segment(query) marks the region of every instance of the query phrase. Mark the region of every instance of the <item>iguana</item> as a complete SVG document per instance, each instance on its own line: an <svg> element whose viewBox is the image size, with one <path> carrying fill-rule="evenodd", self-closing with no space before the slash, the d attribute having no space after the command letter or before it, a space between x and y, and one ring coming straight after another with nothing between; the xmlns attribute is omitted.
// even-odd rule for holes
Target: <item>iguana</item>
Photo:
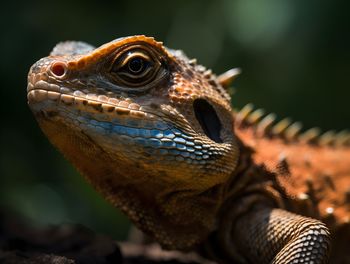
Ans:
<svg viewBox="0 0 350 264"><path fill-rule="evenodd" d="M138 35L116 39L97 48L83 42L70 41L59 43L48 56L35 63L29 71L27 92L29 105L46 136L104 197L128 216L135 225L165 248L197 252L220 263L328 263L330 255L333 263L350 263L350 134L346 132L327 132L320 136L316 128L301 133L299 123L291 123L286 119L276 123L274 114L266 115L249 105L238 111L231 108L231 99L227 90L238 71L232 70L218 76L185 55L182 51L169 49L150 37Z"/></svg>

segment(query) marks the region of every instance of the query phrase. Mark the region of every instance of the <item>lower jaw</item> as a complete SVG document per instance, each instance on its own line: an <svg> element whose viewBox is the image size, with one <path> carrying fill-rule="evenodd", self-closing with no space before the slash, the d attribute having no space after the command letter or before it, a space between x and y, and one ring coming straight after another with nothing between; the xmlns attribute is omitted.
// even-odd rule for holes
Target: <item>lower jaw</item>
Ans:
<svg viewBox="0 0 350 264"><path fill-rule="evenodd" d="M64 123L74 130L81 131L90 136L95 138L105 146L110 149L117 145L122 149L131 150L133 147L139 154L144 153L149 156L154 156L163 157L166 162L175 160L179 162L184 162L190 164L204 165L211 162L215 150L211 150L210 146L201 144L196 141L194 137L178 129L173 125L149 113L120 107L115 105L103 103L98 101L41 89L33 89L28 91L28 102L33 111L36 115L40 115L49 121L54 122L58 119L60 123Z"/></svg>

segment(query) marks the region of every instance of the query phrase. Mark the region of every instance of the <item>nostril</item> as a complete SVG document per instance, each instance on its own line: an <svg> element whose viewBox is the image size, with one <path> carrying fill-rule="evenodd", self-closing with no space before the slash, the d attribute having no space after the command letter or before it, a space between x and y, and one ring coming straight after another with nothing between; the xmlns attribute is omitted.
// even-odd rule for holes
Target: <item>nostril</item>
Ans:
<svg viewBox="0 0 350 264"><path fill-rule="evenodd" d="M51 67L51 71L55 76L60 77L64 76L66 72L66 65L64 63L60 62L56 62L54 63L53 63Z"/></svg>

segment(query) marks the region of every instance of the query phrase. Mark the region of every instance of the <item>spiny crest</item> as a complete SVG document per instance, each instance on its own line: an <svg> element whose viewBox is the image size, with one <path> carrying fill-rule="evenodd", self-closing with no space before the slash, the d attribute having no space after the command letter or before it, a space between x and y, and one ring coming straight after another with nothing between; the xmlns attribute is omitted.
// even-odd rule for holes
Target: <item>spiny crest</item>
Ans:
<svg viewBox="0 0 350 264"><path fill-rule="evenodd" d="M272 113L265 115L265 111L262 109L255 109L252 104L248 104L235 114L236 124L241 127L250 126L255 128L255 133L259 136L277 137L285 139L288 142L295 142L295 141L324 146L333 146L337 147L344 146L350 146L350 132L346 130L338 132L332 130L321 133L320 128L312 128L302 132L302 124L299 122L294 122L289 118L287 118L277 121L276 115Z"/></svg>

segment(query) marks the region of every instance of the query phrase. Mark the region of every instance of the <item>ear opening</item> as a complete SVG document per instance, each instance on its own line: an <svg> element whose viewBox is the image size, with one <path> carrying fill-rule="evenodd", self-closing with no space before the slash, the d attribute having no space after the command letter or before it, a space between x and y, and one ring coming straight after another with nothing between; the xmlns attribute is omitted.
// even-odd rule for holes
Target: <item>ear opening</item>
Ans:
<svg viewBox="0 0 350 264"><path fill-rule="evenodd" d="M222 125L218 116L213 106L203 99L196 99L193 103L193 105L195 116L201 127L206 136L217 143L221 143L223 142L221 138L220 139L220 134L222 127Z"/></svg>

